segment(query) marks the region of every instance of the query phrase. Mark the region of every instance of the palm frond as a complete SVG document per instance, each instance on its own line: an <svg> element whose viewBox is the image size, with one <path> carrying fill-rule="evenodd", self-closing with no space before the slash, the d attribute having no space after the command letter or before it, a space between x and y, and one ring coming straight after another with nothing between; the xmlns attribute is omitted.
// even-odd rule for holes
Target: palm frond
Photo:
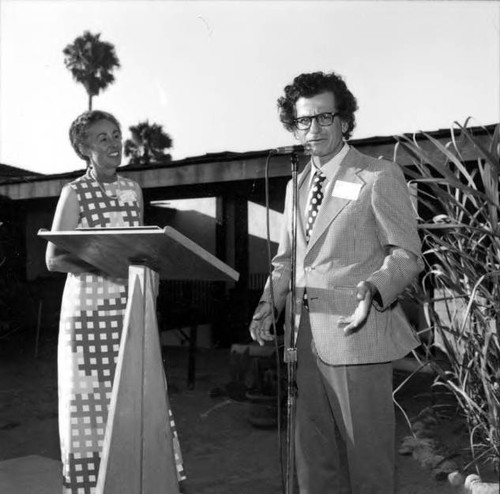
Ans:
<svg viewBox="0 0 500 494"><path fill-rule="evenodd" d="M162 125L155 123L151 123L147 120L138 123L138 124L130 127L131 138L125 142L125 155L130 157L129 164L136 165L163 164L167 163L171 161L171 155L165 152L173 146L173 142L170 136L163 129Z"/></svg>
<svg viewBox="0 0 500 494"><path fill-rule="evenodd" d="M100 33L93 34L86 30L83 34L75 39L72 44L67 45L63 50L64 60L65 65L71 73L75 81L83 85L90 99L97 95L115 81L113 71L121 66L114 47L111 43L100 40Z"/></svg>

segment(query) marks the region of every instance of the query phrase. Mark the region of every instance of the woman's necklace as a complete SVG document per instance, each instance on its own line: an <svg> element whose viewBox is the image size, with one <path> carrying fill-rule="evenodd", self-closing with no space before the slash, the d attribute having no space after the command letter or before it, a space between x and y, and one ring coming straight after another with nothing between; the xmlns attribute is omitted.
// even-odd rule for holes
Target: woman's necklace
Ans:
<svg viewBox="0 0 500 494"><path fill-rule="evenodd" d="M120 186L119 179L117 176L116 185L116 192L114 195L108 192L99 180L93 168L90 168L90 175L95 181L98 185L104 195L109 198L117 200L119 196L120 192Z"/></svg>

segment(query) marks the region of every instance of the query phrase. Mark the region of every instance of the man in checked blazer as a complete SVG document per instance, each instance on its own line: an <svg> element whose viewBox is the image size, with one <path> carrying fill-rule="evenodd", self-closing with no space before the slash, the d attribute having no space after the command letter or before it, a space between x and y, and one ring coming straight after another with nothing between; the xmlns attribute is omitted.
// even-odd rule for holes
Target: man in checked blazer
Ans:
<svg viewBox="0 0 500 494"><path fill-rule="evenodd" d="M356 100L339 74L318 72L299 75L285 90L278 102L281 120L287 130L292 132L312 157L298 177L298 193L295 320L297 351L296 454L297 476L301 494L390 494L394 493L395 422L392 395L392 361L401 358L418 346L419 342L398 304L398 297L423 269L420 244L415 217L404 176L398 165L361 154L346 142L355 124ZM281 237L272 275L275 311L280 313L290 301L292 186L288 183ZM270 285L269 279L250 325L251 337L261 344L274 338L270 330L272 316ZM311 191L314 172L319 169L325 177L321 187L323 199L311 207L318 212L313 222L309 202L318 191ZM311 232L305 226L309 220L313 224Z"/></svg>

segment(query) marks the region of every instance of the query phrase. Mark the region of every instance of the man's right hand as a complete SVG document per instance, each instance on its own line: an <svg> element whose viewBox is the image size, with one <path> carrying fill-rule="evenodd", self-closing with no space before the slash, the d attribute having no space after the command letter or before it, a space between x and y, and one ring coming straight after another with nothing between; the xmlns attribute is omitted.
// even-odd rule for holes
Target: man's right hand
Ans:
<svg viewBox="0 0 500 494"><path fill-rule="evenodd" d="M257 307L252 318L249 328L250 334L253 340L258 342L261 346L265 344L265 341L272 341L275 336L271 334L270 330L272 323L273 312L270 302L260 302Z"/></svg>

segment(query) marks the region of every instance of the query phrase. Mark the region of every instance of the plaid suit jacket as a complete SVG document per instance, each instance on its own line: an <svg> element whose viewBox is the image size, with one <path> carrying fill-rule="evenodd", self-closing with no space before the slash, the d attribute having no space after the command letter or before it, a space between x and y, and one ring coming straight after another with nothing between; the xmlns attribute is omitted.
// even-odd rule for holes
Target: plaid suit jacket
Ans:
<svg viewBox="0 0 500 494"><path fill-rule="evenodd" d="M311 167L309 162L298 178L298 198L295 330L299 327L302 309L304 288L307 288L311 328L316 351L320 359L331 365L363 364L392 361L402 357L420 344L396 299L423 268L420 240L417 231L415 216L404 176L397 164L364 155L351 147L341 164L323 183L324 198L314 226L310 240L306 243L304 210L306 205ZM284 217L278 251L273 260L273 289L276 308L280 311L290 303L292 185L289 181L286 193ZM381 297L381 305L373 302L366 322L353 334L346 336L338 323L338 317L352 314L357 306L356 285L365 280L374 283ZM260 300L271 301L269 279ZM417 256L417 263L408 255L409 251Z"/></svg>

